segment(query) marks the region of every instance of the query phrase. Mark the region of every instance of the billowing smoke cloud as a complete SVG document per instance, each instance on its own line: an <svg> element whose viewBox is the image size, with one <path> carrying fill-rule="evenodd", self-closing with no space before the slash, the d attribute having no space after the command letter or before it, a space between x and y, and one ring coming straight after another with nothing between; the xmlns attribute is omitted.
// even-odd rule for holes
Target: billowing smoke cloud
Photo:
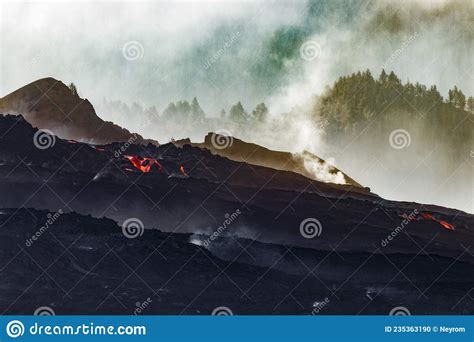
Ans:
<svg viewBox="0 0 474 342"><path fill-rule="evenodd" d="M369 69L377 76L383 68L394 71L403 81L408 80L428 85L436 85L444 96L455 84L469 94L473 94L473 83L470 74L472 70L472 44L474 37L472 26L474 14L470 1L451 1L423 2L401 1L399 2L368 2L353 13L352 19L347 22L342 17L325 19L324 30L314 32L305 39L318 45L319 50L317 58L303 65L303 80L299 82L292 82L275 93L272 99L272 108L279 109L283 108L287 110L296 103L300 103L315 93L321 93L327 85L332 83L336 77L350 74L359 70Z"/></svg>

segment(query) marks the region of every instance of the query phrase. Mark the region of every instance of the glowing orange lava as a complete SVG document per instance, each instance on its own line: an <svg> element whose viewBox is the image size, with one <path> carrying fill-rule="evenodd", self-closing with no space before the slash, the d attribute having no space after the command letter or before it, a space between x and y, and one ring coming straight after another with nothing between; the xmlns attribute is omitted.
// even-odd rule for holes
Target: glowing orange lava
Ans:
<svg viewBox="0 0 474 342"><path fill-rule="evenodd" d="M181 173L186 177L189 177L185 170L183 165L181 165L180 168Z"/></svg>
<svg viewBox="0 0 474 342"><path fill-rule="evenodd" d="M439 223L443 228L450 230L455 230L455 226L443 220L438 219L436 218L432 215L428 213L421 213L421 216L425 219L430 219L434 221Z"/></svg>
<svg viewBox="0 0 474 342"><path fill-rule="evenodd" d="M163 167L156 159L148 157L141 158L137 156L133 156L125 155L123 156L128 159L132 164L134 167L145 173L146 173L150 172L152 165L157 165L160 171L163 171Z"/></svg>

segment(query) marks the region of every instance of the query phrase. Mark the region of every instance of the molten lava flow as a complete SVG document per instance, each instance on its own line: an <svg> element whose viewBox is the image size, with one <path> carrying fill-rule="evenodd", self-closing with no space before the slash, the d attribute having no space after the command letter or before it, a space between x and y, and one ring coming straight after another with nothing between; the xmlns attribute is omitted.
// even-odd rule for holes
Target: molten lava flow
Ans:
<svg viewBox="0 0 474 342"><path fill-rule="evenodd" d="M454 225L451 224L443 220L437 220L437 222L441 224L444 228L451 230L455 230L455 229Z"/></svg>
<svg viewBox="0 0 474 342"><path fill-rule="evenodd" d="M421 213L421 216L425 219L434 219L434 218L431 214L427 213Z"/></svg>
<svg viewBox="0 0 474 342"><path fill-rule="evenodd" d="M185 170L183 165L181 165L180 168L181 173L186 177L189 177Z"/></svg>
<svg viewBox="0 0 474 342"><path fill-rule="evenodd" d="M450 230L455 230L455 226L443 220L438 219L431 214L427 213L420 213L420 216L416 216L412 214L408 215L404 214L398 215L398 216L403 218L409 221L413 221L415 220L417 221L421 219L425 219L432 220L438 223L444 228Z"/></svg>
<svg viewBox="0 0 474 342"><path fill-rule="evenodd" d="M163 167L156 159L148 157L141 158L137 156L133 156L125 155L123 156L128 159L132 164L134 167L145 173L146 173L150 172L151 166L155 164L156 165L157 165L160 171L163 171Z"/></svg>
<svg viewBox="0 0 474 342"><path fill-rule="evenodd" d="M439 223L443 228L450 230L455 230L455 226L443 220L438 219L436 218L432 215L428 213L421 213L421 216L425 219L430 219L434 221Z"/></svg>
<svg viewBox="0 0 474 342"><path fill-rule="evenodd" d="M94 149L101 152L105 152L105 149L96 147L93 147Z"/></svg>

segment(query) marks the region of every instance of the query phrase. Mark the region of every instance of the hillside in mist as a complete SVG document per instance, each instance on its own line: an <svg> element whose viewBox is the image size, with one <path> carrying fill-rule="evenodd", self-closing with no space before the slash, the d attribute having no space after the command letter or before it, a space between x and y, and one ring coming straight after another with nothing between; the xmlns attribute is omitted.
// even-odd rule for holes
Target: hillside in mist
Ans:
<svg viewBox="0 0 474 342"><path fill-rule="evenodd" d="M383 70L375 78L368 70L341 77L321 95L309 98L291 111L283 113L271 112L263 102L253 108L246 108L239 102L214 114L202 108L198 99L176 101L158 110L155 106L145 107L137 103L129 105L121 101L104 101L98 104L98 111L113 116L114 121L144 135L165 142L174 139L190 138L191 142L202 142L208 132L221 132L274 150L291 152L296 154L306 150L345 170L362 184L387 197L402 200L414 200L459 208L473 213L472 194L468 185L472 182L473 167L471 154L474 130L472 116L473 98L454 85L445 99L434 85L423 85L418 82L402 81L393 71L387 72Z"/></svg>
<svg viewBox="0 0 474 342"><path fill-rule="evenodd" d="M155 141L143 139L139 134L133 134L129 131L110 122L102 120L96 113L92 104L86 99L79 96L77 89L72 82L69 87L62 82L51 77L47 77L30 83L5 96L0 98L0 112L7 114L21 114L35 127L52 131L58 136L67 139L95 144L100 144L132 140L139 144L156 143Z"/></svg>
<svg viewBox="0 0 474 342"><path fill-rule="evenodd" d="M411 125L411 121L418 120L425 123L426 128L430 130L431 138L442 140L445 145L455 149L468 145L472 132L472 125L460 125L474 109L474 99L471 95L467 98L456 86L448 92L448 98L444 99L435 85L428 87L419 83L402 82L393 71L388 74L383 69L378 78L374 78L368 69L364 72L358 72L348 76L341 77L321 97L317 98L314 113L322 118L327 124L327 131L332 143L344 136L350 138L361 130L368 123L378 116L382 119L376 123L381 125L392 122ZM460 126L455 135L450 134Z"/></svg>
<svg viewBox="0 0 474 342"><path fill-rule="evenodd" d="M422 201L457 207L470 212L474 210L472 197L473 165L473 98L455 86L449 90L447 98L443 98L436 85L426 86L419 83L403 82L393 72L387 73L383 70L378 77L373 77L368 70L339 78L322 96L315 98L311 113L316 120L324 123L324 140L329 154L337 159L339 165L366 184L370 184L379 193L391 198L403 199L412 198Z"/></svg>

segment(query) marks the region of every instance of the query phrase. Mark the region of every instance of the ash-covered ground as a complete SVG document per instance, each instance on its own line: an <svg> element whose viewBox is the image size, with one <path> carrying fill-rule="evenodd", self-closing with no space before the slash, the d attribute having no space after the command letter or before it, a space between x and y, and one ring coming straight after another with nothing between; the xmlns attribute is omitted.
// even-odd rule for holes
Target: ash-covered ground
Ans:
<svg viewBox="0 0 474 342"><path fill-rule="evenodd" d="M99 146L64 140L46 134L44 144L38 144L40 132L19 116L0 117L0 209L0 312L7 314L31 314L39 307L48 306L57 314L210 314L219 307L236 314L387 314L394 308L402 306L414 314L472 314L474 278L472 274L474 233L473 216L458 210L416 203L388 201L359 186L322 183L299 174L231 160L190 145L137 145L125 142Z"/></svg>

